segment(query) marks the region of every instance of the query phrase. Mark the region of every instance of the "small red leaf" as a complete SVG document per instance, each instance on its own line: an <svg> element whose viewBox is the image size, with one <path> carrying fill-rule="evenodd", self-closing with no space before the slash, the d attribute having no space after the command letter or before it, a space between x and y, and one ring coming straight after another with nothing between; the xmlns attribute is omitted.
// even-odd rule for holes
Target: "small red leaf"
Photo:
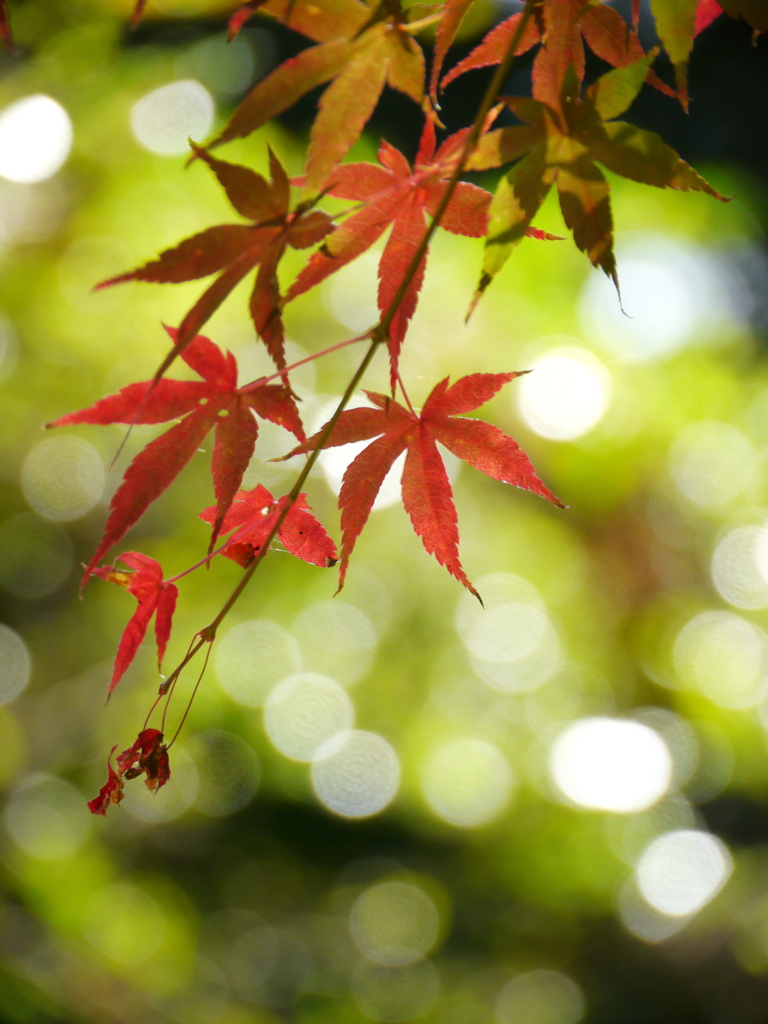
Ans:
<svg viewBox="0 0 768 1024"><path fill-rule="evenodd" d="M153 615L157 614L155 626L158 654L158 666L160 668L170 634L173 614L179 590L174 584L164 582L160 565L155 559L137 552L126 552L118 559L136 571L129 574L110 567L94 569L93 574L125 587L139 602L137 610L127 624L120 641L108 691L110 695L136 655Z"/></svg>
<svg viewBox="0 0 768 1024"><path fill-rule="evenodd" d="M254 489L237 493L221 525L221 533L236 531L221 553L244 567L250 564L264 544L283 508L289 499L285 496L277 501L263 485L257 485ZM322 526L312 514L306 500L306 495L302 493L297 497L280 526L277 535L288 551L303 560L322 567L329 567L338 560L335 545ZM209 523L214 523L216 511L213 506L200 513L200 518Z"/></svg>
<svg viewBox="0 0 768 1024"><path fill-rule="evenodd" d="M97 797L89 801L87 805L91 813L105 816L107 808L112 804L117 804L123 799L123 783L121 778L112 766L111 759L117 746L113 746L107 761L108 773L108 780L101 788Z"/></svg>

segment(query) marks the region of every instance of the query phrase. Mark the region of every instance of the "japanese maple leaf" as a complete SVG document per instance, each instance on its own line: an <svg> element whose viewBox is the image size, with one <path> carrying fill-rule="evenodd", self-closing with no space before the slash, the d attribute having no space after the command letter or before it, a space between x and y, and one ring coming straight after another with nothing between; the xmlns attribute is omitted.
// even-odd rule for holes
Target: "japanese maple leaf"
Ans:
<svg viewBox="0 0 768 1024"><path fill-rule="evenodd" d="M567 77L560 111L532 99L508 98L504 101L525 124L491 131L483 137L467 165L472 169L491 168L523 156L502 179L491 204L483 272L475 302L517 245L555 182L566 226L572 231L576 245L619 286L613 247L613 225L609 198L610 186L594 161L629 179L654 186L702 191L722 201L726 200L654 133L612 119L625 110L640 90L654 53L635 64L606 73L594 83L580 101L576 75Z"/></svg>
<svg viewBox="0 0 768 1024"><path fill-rule="evenodd" d="M123 751L116 759L117 769L113 768L111 762L116 746L112 748L107 762L108 779L96 798L88 802L87 806L92 813L104 816L110 804L119 804L123 798L124 780L131 780L145 773L147 777L144 784L153 792L165 785L171 775L167 750L163 740L163 734L160 730L148 728L141 732L132 746Z"/></svg>
<svg viewBox="0 0 768 1024"><path fill-rule="evenodd" d="M718 17L724 13L721 5L715 0L699 0L696 10L694 29L694 37L706 28Z"/></svg>
<svg viewBox="0 0 768 1024"><path fill-rule="evenodd" d="M422 50L410 35L399 0L365 3L360 0L336 0L317 3L313 0L266 0L258 9L318 43L283 63L260 81L244 99L212 146L247 135L292 105L311 88L331 82L319 100L318 111L311 130L306 177L306 194L318 194L333 170L356 141L372 113L386 83L421 104L424 88L425 66ZM249 5L235 15L237 28L256 5Z"/></svg>
<svg viewBox="0 0 768 1024"><path fill-rule="evenodd" d="M123 792L124 784L122 779L111 763L112 756L117 747L113 746L107 761L108 773L108 780L101 788L97 797L86 803L91 813L105 816L107 808L112 804L117 805L123 798Z"/></svg>
<svg viewBox="0 0 768 1024"><path fill-rule="evenodd" d="M363 209L347 218L328 238L320 250L314 253L286 295L286 302L312 288L366 251L392 223L392 232L383 251L379 265L378 307L383 314L392 302L426 229L425 215L434 213L442 199L466 140L467 130L463 130L446 139L436 151L435 127L429 117L425 123L413 170L399 150L383 140L378 152L379 166L365 162L346 164L337 168L329 194L340 198L365 201ZM482 238L487 230L491 194L472 184L459 182L440 220L440 226L453 233ZM399 354L408 324L415 310L425 271L427 256L426 251L390 324L388 342L393 393L396 385ZM528 233L540 237L551 237L532 227Z"/></svg>
<svg viewBox="0 0 768 1024"><path fill-rule="evenodd" d="M193 144L194 153L212 168L236 212L253 222L249 225L219 225L192 236L138 269L109 278L96 287L101 288L132 280L167 283L188 281L221 272L184 318L179 327L175 347L159 368L155 379L160 378L176 356L181 352L243 277L255 267L259 267L250 301L250 313L257 332L264 342L278 369L285 368L284 329L279 310L280 298L277 277L277 266L287 246L304 248L319 242L334 227L329 216L304 204L289 212L290 185L282 165L270 149L271 183L251 169L218 160Z"/></svg>
<svg viewBox="0 0 768 1024"><path fill-rule="evenodd" d="M118 774L128 780L136 778L146 772L145 786L153 792L165 785L171 776L166 746L163 742L163 733L158 729L147 728L140 733L133 745L122 752L116 759Z"/></svg>
<svg viewBox="0 0 768 1024"><path fill-rule="evenodd" d="M376 408L360 408L343 411L322 447L326 448L376 438L352 462L345 472L339 496L342 533L339 590L343 585L350 555L371 511L380 486L393 463L402 452L407 452L402 479L402 499L414 529L428 551L475 595L479 596L466 576L459 560L457 516L449 480L436 441L483 473L501 481L531 490L562 508L562 504L537 477L529 459L514 440L492 424L459 416L486 403L507 383L520 374L514 372L494 374L471 374L450 385L446 377L430 393L419 416L384 395L365 392ZM314 450L323 433L322 429L285 457Z"/></svg>
<svg viewBox="0 0 768 1024"><path fill-rule="evenodd" d="M125 552L118 559L135 571L131 573L110 566L93 569L93 574L123 587L138 600L138 608L128 623L121 638L108 691L109 696L133 660L144 637L152 617L156 615L155 623L158 663L160 669L170 634L173 615L178 595L178 589L174 584L164 582L161 565L154 559L138 552Z"/></svg>
<svg viewBox="0 0 768 1024"><path fill-rule="evenodd" d="M614 67L622 68L645 57L645 52L637 36L615 10L603 3L587 3L583 0L545 0L527 23L515 52L522 55L538 42L544 44L537 55L533 68L533 98L559 109L563 84L569 65L574 67L579 84L583 81L585 65L584 40L596 55ZM465 72L500 63L504 58L521 21L522 13L518 13L497 25L472 52L455 66L441 81L443 89ZM432 71L431 90L434 98L442 61L460 21L472 0L448 0L438 32L435 63ZM649 71L647 81L661 91L672 96L676 95L653 71Z"/></svg>
<svg viewBox="0 0 768 1024"><path fill-rule="evenodd" d="M211 542L212 548L226 513L238 489L253 452L259 429L253 413L282 426L302 441L305 437L294 400L287 386L265 384L260 381L237 388L237 360L228 352L226 356L205 336L196 336L181 355L185 362L202 377L201 381L160 380L133 384L83 410L65 416L51 423L50 427L77 424L139 423L148 424L185 417L150 443L133 459L112 499L105 533L83 576L84 583L99 560L141 516L149 505L165 490L191 458L208 432L215 427L212 471L217 510ZM178 338L178 331L167 329L172 339Z"/></svg>
<svg viewBox="0 0 768 1024"><path fill-rule="evenodd" d="M252 562L268 536L281 512L288 504L289 510L276 533L286 550L309 563L323 567L330 567L336 564L338 557L335 545L322 526L312 514L304 493L300 493L292 505L289 494L276 500L264 486L259 484L254 489L237 493L221 525L222 534L237 530L220 552L245 568ZM212 506L199 514L209 525L215 521L216 507Z"/></svg>

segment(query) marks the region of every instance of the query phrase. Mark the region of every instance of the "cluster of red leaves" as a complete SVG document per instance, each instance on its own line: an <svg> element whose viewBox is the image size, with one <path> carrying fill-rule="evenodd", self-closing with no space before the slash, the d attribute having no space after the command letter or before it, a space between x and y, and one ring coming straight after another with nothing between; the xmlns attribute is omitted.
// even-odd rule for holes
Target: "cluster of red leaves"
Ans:
<svg viewBox="0 0 768 1024"><path fill-rule="evenodd" d="M313 565L328 567L335 565L338 559L335 544L311 512L303 492L292 503L289 494L277 500L261 484L250 491L239 491L222 522L223 533L236 532L217 552L246 568L261 550L284 509L288 512L277 530L277 536L288 552ZM120 641L108 690L110 695L135 657L153 616L155 620L158 668L160 669L171 632L172 621L179 591L174 582L164 580L161 565L154 559L138 552L125 552L118 559L135 571L127 572L110 565L91 570L91 574L123 587L138 600L138 607L126 626ZM217 518L217 506L212 506L199 514L204 521L213 525Z"/></svg>
<svg viewBox="0 0 768 1024"><path fill-rule="evenodd" d="M316 566L329 567L338 561L335 545L297 490L276 499L265 487L239 489L258 438L258 416L285 427L300 442L286 457L354 442L371 442L348 466L339 495L342 534L339 589L384 477L403 453L402 503L424 548L479 598L460 562L458 524L451 486L437 443L491 478L527 489L561 507L516 442L497 427L465 416L494 397L517 373L471 374L450 385L447 377L433 389L420 413L394 400L399 385L398 360L425 276L427 218L456 234L487 239L478 297L524 237L555 238L533 227L533 219L554 184L566 225L579 249L617 283L609 184L597 164L637 182L721 196L657 136L614 119L628 108L645 82L687 105L686 67L694 36L724 11L747 19L756 31L768 28L763 0L651 0L658 34L675 68L676 90L659 79L637 36L638 0L633 0L634 29L600 0L537 0L492 30L473 52L442 77L443 63L461 22L474 0L447 0L418 21L416 6L401 0L248 0L231 15L231 37L258 11L309 38L311 45L267 74L244 98L220 134L205 147L192 143L193 159L209 166L243 223L215 225L189 237L139 268L106 279L99 288L131 281L174 283L216 276L170 335L174 344L151 381L139 382L49 425L176 422L135 456L113 498L104 534L85 572L124 587L139 603L119 643L109 694L123 677L154 618L159 666L168 643L180 576L165 580L159 562L135 551L119 556L129 570L97 565L186 466L210 430L214 431L212 470L215 503L199 515L212 529L205 565L218 553L246 569L262 557L273 537L289 552ZM378 304L382 319L375 338L389 344L391 397L367 391L372 407L346 410L307 440L288 379L283 314L286 303L316 286L367 250L391 227L379 265ZM437 93L466 72L504 62L513 43L518 54L539 46L533 65L533 98L502 100L522 124L494 129L492 114L478 133L465 128L437 144ZM317 86L325 86L313 124L300 200L292 206L287 172L270 150L270 180L251 169L215 158L210 150L254 131ZM198 332L238 283L255 270L249 315L277 370L275 385L265 378L238 386L236 360ZM413 167L390 143L381 142L377 163L340 164L368 121L386 84L408 96L425 109L426 121ZM89 808L99 814L122 799L124 780L143 774L151 791L162 787L171 775L162 731L145 728L132 746L108 764L108 780ZM283 296L277 275L287 248L316 250ZM495 194L457 179L460 170L483 170L506 168ZM427 21L438 21L435 55L427 89L425 57L415 37ZM585 44L613 68L584 91ZM325 193L357 204L336 219L314 206ZM166 380L164 374L179 355L200 380ZM0 36L12 46L6 0L0 0ZM137 0L131 23L139 23L146 0Z"/></svg>
<svg viewBox="0 0 768 1024"><path fill-rule="evenodd" d="M133 745L122 752L116 759L117 769L113 768L111 760L116 748L114 746L107 761L108 773L108 780L101 789L97 797L87 803L90 811L95 814L106 815L107 808L112 804L118 805L123 797L124 781L134 779L146 773L145 784L150 791L155 792L167 783L171 774L167 750L163 740L163 732L153 728L146 728L138 736Z"/></svg>

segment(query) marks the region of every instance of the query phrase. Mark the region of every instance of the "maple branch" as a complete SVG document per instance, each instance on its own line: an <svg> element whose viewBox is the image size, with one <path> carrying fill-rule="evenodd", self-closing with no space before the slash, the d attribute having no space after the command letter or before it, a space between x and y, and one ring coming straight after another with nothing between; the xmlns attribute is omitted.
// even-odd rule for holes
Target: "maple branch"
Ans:
<svg viewBox="0 0 768 1024"><path fill-rule="evenodd" d="M204 645L213 643L220 625L246 588L268 551L279 530L297 499L303 485L320 455L338 420L362 379L379 345L386 341L391 324L455 190L470 155L477 144L488 114L513 64L517 47L533 11L535 0L527 0L525 7L504 59L498 66L485 93L455 168L429 225L407 268L400 284L381 320L367 334L331 348L338 348L367 336L371 338L371 343L328 422L326 423L318 440L288 495L289 500L283 507L248 568L214 620L197 634L198 640L188 651L183 660L160 687L160 695L168 693L174 686L183 669ZM200 683L198 678L192 697ZM188 714L188 707L179 728Z"/></svg>

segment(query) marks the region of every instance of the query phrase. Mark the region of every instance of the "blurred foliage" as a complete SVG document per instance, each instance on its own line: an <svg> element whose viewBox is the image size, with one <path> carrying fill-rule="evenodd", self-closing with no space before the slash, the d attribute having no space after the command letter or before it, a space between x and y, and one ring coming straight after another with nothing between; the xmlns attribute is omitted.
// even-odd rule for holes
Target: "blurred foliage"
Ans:
<svg viewBox="0 0 768 1024"><path fill-rule="evenodd" d="M344 592L334 600L335 576L274 552L226 622L172 758L172 782L154 798L136 781L103 821L84 807L105 779L105 753L131 744L158 682L150 643L103 708L114 648L134 605L123 591L96 580L77 601L78 569L100 539L108 500L130 458L156 428L136 427L113 466L122 431L84 427L43 437L40 425L153 372L167 345L161 322L176 323L201 287L132 284L94 295L93 284L232 214L207 168L142 148L131 131L132 105L158 87L193 78L209 92L220 125L238 94L275 62L274 38L256 22L226 51L221 2L156 0L144 36L125 36L127 1L25 2L13 6L21 58L0 58L0 108L40 92L60 102L74 125L73 151L59 173L35 183L0 180L0 381L3 422L0 474L0 780L3 785L0 1016L9 1022L118 1021L250 1024L421 1020L443 1024L614 1022L763 1022L768 1015L766 680L768 676L768 373L757 333L765 327L768 268L759 229L766 199L754 176L726 164L700 168L732 204L614 182L619 266L629 319L572 244L527 241L464 327L481 245L439 233L401 372L416 403L445 375L535 368L482 413L518 438L568 511L454 466L464 568L485 598L485 612L424 552L397 504L377 510L357 547ZM286 312L293 359L344 339L373 322L376 258L365 257ZM176 574L202 557L208 535L195 513L211 503L207 453L200 455L125 541ZM181 659L192 635L215 616L241 572L233 563L185 577L167 666ZM294 374L307 423L314 427L353 371L359 355L348 347ZM246 380L268 370L239 290L212 319L208 334L236 354ZM297 174L306 138L274 124L225 152L264 171L267 141ZM265 461L290 446L290 436L266 428L246 483L288 488L295 469ZM338 536L331 460L312 478L309 499L318 517ZM168 726L174 730L197 675L183 676ZM386 388L387 360L378 357L365 386ZM558 233L559 213L550 202L537 225ZM352 158L372 159L377 139L366 136ZM578 733L597 718L609 731ZM285 280L305 257L292 254Z"/></svg>

